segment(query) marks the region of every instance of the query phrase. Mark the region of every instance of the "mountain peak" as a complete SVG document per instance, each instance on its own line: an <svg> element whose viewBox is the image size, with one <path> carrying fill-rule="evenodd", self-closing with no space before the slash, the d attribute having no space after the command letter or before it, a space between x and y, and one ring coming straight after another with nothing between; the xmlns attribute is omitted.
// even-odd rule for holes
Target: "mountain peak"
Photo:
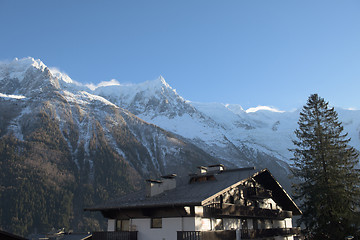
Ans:
<svg viewBox="0 0 360 240"><path fill-rule="evenodd" d="M172 89L172 88L166 81L161 74L156 80L146 82L149 84L149 83L153 85L155 87L163 87Z"/></svg>
<svg viewBox="0 0 360 240"><path fill-rule="evenodd" d="M27 57L25 58L20 58L22 59L15 58L11 61L6 61L0 62L0 79L7 77L11 78L16 78L20 81L24 78L25 72L31 67L38 69L42 71L48 67L39 59L35 59L31 57Z"/></svg>
<svg viewBox="0 0 360 240"><path fill-rule="evenodd" d="M242 107L241 105L235 104L226 104L225 107L231 111L236 114L241 114L245 112L245 111Z"/></svg>
<svg viewBox="0 0 360 240"><path fill-rule="evenodd" d="M156 95L156 93L160 91L161 92L168 91L176 93L176 89L175 91L165 80L162 76L159 76L157 79L153 80L145 81L145 82L133 85L136 90L137 88L137 91L142 91L147 92L148 95Z"/></svg>

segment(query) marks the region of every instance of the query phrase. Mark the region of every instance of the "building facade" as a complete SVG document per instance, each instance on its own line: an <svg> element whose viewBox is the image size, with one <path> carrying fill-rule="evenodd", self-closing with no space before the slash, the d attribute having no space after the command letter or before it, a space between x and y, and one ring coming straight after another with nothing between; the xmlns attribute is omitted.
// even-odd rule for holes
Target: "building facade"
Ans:
<svg viewBox="0 0 360 240"><path fill-rule="evenodd" d="M108 218L108 227L106 233L93 234L93 239L106 239L127 234L129 239L148 240L219 239L292 239L299 234L299 228L292 228L292 215L300 215L301 212L294 202L267 169L257 171L253 168L225 169L223 165L215 165L207 167L200 167L197 173L190 174L187 180L176 184L176 175L163 176L161 180L147 180L147 184L144 190L127 195L103 205L87 208L88 211L101 211L104 217ZM129 234L133 234L132 239Z"/></svg>

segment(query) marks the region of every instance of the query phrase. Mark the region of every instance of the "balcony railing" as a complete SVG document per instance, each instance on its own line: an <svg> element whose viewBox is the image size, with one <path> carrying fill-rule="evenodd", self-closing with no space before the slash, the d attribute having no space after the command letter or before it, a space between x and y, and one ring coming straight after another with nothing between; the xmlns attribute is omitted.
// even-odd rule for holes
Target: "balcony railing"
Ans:
<svg viewBox="0 0 360 240"><path fill-rule="evenodd" d="M244 206L236 204L227 204L214 203L208 205L204 207L204 215L208 217L223 216L232 216L243 217L256 218L279 219L292 218L292 211L284 211L268 209L258 208L251 206Z"/></svg>
<svg viewBox="0 0 360 240"><path fill-rule="evenodd" d="M236 235L237 230L226 230L222 231L177 231L177 240L224 240L222 239L231 240L236 240ZM276 236L285 236L300 235L300 228L286 228L284 229L278 228L274 229L256 229L258 230L250 229L251 230L243 229L239 230L238 234L239 233L242 239L255 239L272 238Z"/></svg>
<svg viewBox="0 0 360 240"><path fill-rule="evenodd" d="M283 236L300 235L301 229L299 228L275 228L271 229L241 229L241 239L255 239L272 237L277 236Z"/></svg>
<svg viewBox="0 0 360 240"><path fill-rule="evenodd" d="M92 237L93 240L137 240L137 231L122 231L118 232L93 232Z"/></svg>
<svg viewBox="0 0 360 240"><path fill-rule="evenodd" d="M177 234L177 240L225 240L223 239L230 240L236 240L236 231L234 230L227 230L223 231L178 231Z"/></svg>

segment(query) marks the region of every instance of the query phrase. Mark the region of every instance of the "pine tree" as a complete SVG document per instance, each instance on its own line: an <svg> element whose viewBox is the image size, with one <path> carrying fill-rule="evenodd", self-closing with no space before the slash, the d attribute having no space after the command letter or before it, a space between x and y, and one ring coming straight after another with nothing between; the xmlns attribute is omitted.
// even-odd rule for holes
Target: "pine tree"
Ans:
<svg viewBox="0 0 360 240"><path fill-rule="evenodd" d="M344 239L346 236L355 234L358 224L358 217L360 194L359 184L360 176L359 171L355 168L358 161L358 154L354 148L348 145L350 140L347 136L347 133L343 133L343 127L334 108L329 108L327 102L316 94L312 94L309 98L306 105L302 109L298 123L299 127L295 132L297 139L293 141L296 149L291 149L294 155L292 159L294 162L292 169L294 176L299 179L299 183L294 186L295 197L301 202L300 207L303 212L300 222L305 225L309 235L309 239Z"/></svg>

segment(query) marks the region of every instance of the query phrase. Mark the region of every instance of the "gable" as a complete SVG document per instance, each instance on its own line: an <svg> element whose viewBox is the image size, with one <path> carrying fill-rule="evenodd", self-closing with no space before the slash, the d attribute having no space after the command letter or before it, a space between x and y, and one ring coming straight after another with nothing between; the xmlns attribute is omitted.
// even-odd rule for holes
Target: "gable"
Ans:
<svg viewBox="0 0 360 240"><path fill-rule="evenodd" d="M242 201L242 205L250 196L243 196L246 195L252 194L252 198L256 198L261 199L270 198L284 210L292 211L294 215L302 215L300 210L291 198L281 186L267 169L257 172L250 177L239 181L232 185L218 192L206 199L201 202L203 206L216 202L238 203L238 202Z"/></svg>

